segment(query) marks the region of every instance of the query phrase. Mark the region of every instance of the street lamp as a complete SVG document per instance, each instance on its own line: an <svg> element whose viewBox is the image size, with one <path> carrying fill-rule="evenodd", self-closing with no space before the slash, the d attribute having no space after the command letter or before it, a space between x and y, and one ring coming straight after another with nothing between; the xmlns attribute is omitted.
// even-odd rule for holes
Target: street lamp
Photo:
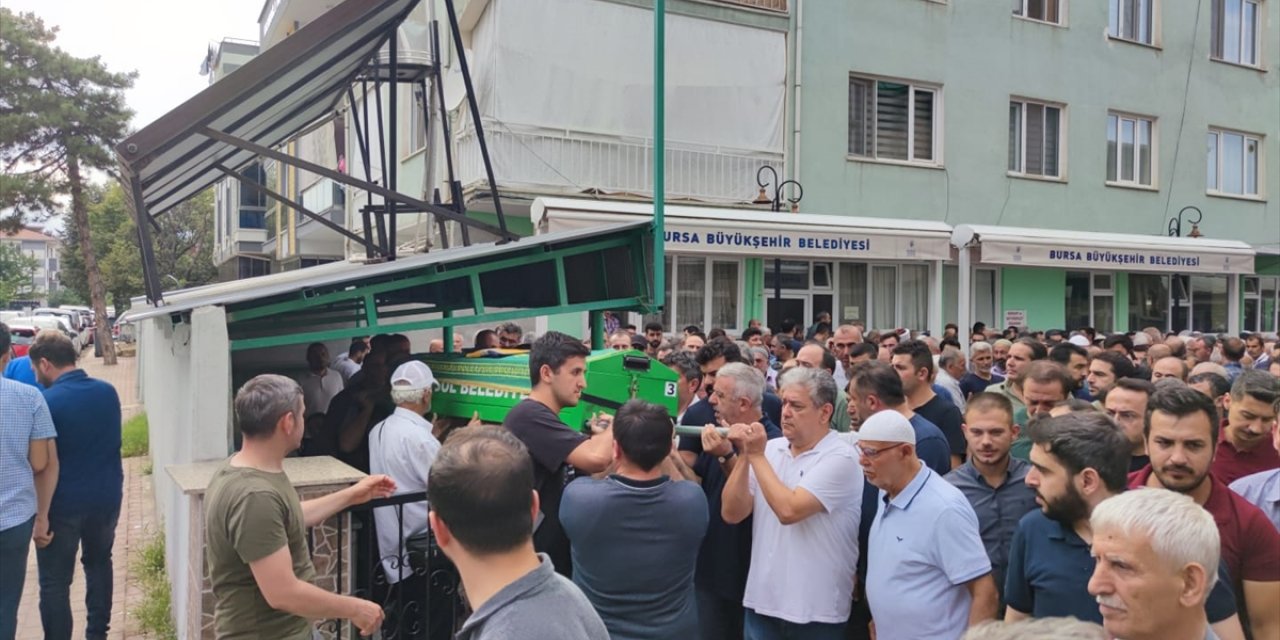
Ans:
<svg viewBox="0 0 1280 640"><path fill-rule="evenodd" d="M803 186L796 180L779 181L778 172L771 165L762 165L757 172L756 179L759 192L752 204L763 205L769 205L772 212L780 212L782 207L783 191L787 185L793 186L796 193L795 197L787 198L791 213L798 213L798 204L803 197ZM775 257L774 264L774 278L775 282L774 293L775 308L781 314L781 257ZM768 189L770 184L774 185L772 197L769 196ZM772 176L772 181L764 180L766 171Z"/></svg>
<svg viewBox="0 0 1280 640"><path fill-rule="evenodd" d="M752 204L761 205L770 205L772 211L777 212L781 211L783 190L788 185L794 186L797 193L795 197L787 199L792 213L796 213L798 209L798 204L803 197L803 188L801 184L794 180L779 181L778 172L770 165L762 165L757 172L756 180L760 191ZM770 197L767 190L770 184L774 185L772 198ZM764 179L764 175L768 171L772 176L771 182Z"/></svg>
<svg viewBox="0 0 1280 640"><path fill-rule="evenodd" d="M1186 206L1181 209L1176 216L1168 220L1167 234L1171 237L1182 237L1182 230L1183 214L1188 211L1194 211L1195 218L1187 220L1191 223L1191 228L1186 237L1199 238L1203 236L1198 228L1198 224L1203 218L1202 210L1194 206ZM1172 300L1172 308L1170 322L1170 329L1177 332L1175 319L1181 298L1186 296L1186 290L1182 285L1181 276L1175 273L1171 282L1170 292ZM1191 328L1190 308L1188 310L1187 329Z"/></svg>

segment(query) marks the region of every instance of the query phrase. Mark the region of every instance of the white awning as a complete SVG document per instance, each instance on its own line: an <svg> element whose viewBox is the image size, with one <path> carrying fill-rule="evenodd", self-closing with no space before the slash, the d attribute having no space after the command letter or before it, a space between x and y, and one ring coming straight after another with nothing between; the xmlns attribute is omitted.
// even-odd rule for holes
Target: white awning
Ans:
<svg viewBox="0 0 1280 640"><path fill-rule="evenodd" d="M1016 266L1069 268L1179 274L1199 273L1212 274L1253 274L1255 250L1247 244L1239 241L1202 238L1189 238L1020 228L962 224L955 227L952 242L958 248L978 246L977 263Z"/></svg>
<svg viewBox="0 0 1280 640"><path fill-rule="evenodd" d="M940 222L829 215L780 213L741 209L670 205L665 207L665 247L668 252L687 254L708 254L797 259L931 261L951 259L951 226ZM653 204L578 199L536 198L531 206L530 217L538 233L651 219Z"/></svg>

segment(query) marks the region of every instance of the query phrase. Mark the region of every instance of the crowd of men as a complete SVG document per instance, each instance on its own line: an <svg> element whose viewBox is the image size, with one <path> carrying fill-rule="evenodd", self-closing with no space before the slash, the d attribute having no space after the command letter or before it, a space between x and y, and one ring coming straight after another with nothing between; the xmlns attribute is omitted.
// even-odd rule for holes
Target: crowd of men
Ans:
<svg viewBox="0 0 1280 640"><path fill-rule="evenodd" d="M976 325L963 349L955 326L937 338L819 321L807 328L787 322L772 334L754 324L737 336L689 327L673 338L656 322L637 330L609 316L609 348L646 352L676 373L677 416L640 398L585 425L566 425L558 415L583 397L588 346L554 330L532 341L513 324L477 334L475 349L528 349L531 391L499 424L446 428L428 420L435 378L404 336L382 335L353 342L345 360L331 364L322 344L307 349L308 372L301 380L259 375L236 393L235 416L245 445L218 472L206 498L207 550L219 637L310 637L309 619L342 617L367 634L384 624L382 608L357 598L325 593L312 585L304 530L344 508L397 493L426 491L428 502L375 510L381 570L392 588L429 590L414 554L427 534L458 571L469 611L458 638L752 638L1038 638L1072 629L1073 637L1266 639L1280 637L1280 354L1266 336L1163 335L1154 330L1104 336L1090 330L992 333ZM297 451L337 456L373 474L345 492L302 503L280 472L284 457ZM33 452L29 466L38 490L43 467ZM674 423L697 428L698 435L675 436ZM447 637L449 629L422 629L422 637ZM448 598L431 593L427 608Z"/></svg>

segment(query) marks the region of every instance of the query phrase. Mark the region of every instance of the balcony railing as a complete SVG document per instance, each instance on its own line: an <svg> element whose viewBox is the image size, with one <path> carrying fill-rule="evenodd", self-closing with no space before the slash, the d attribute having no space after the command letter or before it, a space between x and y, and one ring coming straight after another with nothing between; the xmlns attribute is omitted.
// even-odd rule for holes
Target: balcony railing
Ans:
<svg viewBox="0 0 1280 640"><path fill-rule="evenodd" d="M513 131L500 125L486 124L485 133L494 167L495 178L501 189L545 193L575 194L594 191L650 197L652 185L652 146L647 139L621 139L569 131L531 133ZM739 202L752 198L756 171L762 165L781 165L783 160L781 152L749 151L668 141L666 152L666 191L669 198L719 202ZM465 187L474 187L485 182L486 178L474 132L468 129L457 136L459 178Z"/></svg>
<svg viewBox="0 0 1280 640"><path fill-rule="evenodd" d="M719 3L745 6L753 8L773 11L784 12L788 11L787 0L713 0Z"/></svg>

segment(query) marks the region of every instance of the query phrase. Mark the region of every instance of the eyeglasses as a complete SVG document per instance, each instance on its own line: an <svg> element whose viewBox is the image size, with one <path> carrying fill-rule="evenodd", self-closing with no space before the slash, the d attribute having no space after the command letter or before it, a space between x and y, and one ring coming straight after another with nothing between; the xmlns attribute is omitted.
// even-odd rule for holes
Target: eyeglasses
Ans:
<svg viewBox="0 0 1280 640"><path fill-rule="evenodd" d="M869 459L875 459L884 453L888 451L905 445L907 443L897 443L881 449L866 448L860 445L854 445L861 457Z"/></svg>

